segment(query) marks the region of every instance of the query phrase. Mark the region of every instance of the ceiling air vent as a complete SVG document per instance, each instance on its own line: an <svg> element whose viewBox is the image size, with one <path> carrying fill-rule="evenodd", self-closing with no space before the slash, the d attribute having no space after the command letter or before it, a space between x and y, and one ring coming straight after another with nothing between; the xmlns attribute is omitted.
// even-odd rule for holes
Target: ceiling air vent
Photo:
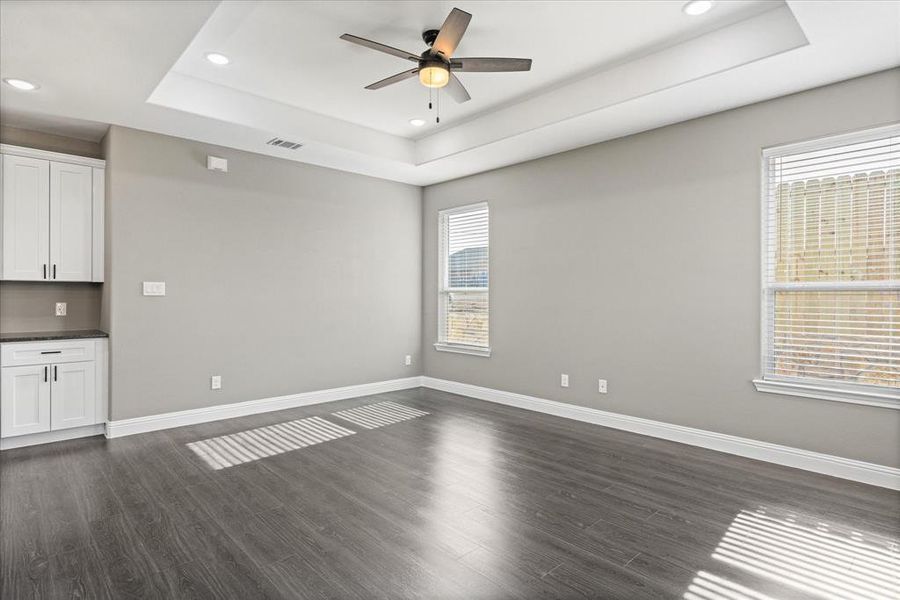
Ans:
<svg viewBox="0 0 900 600"><path fill-rule="evenodd" d="M302 147L303 143L297 143L282 139L276 137L269 140L266 144L284 148L292 150L296 150Z"/></svg>

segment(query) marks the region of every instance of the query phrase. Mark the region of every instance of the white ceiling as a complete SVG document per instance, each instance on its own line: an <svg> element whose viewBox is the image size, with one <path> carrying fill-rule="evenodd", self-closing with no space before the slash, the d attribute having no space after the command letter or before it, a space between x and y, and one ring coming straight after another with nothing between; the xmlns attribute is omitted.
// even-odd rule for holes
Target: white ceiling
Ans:
<svg viewBox="0 0 900 600"><path fill-rule="evenodd" d="M0 118L4 123L97 139L111 123L422 185L477 172L900 65L900 2L832 1L819 2L721 1L701 18L683 15L680 2L128 2L28 2L5 0L0 5L0 76L25 78L42 85L36 92L22 92L0 85ZM414 79L375 92L362 89L365 85L409 67L404 61L338 40L345 31L417 53L424 49L419 32L439 25L453 6L472 12L474 18L456 55L492 55L534 58L531 73L461 73L474 100L460 106L442 97L441 124L415 129L407 123L411 117L428 118L427 93ZM306 144L294 152L264 145L274 135ZM233 62L217 68L202 58L209 51L225 53Z"/></svg>
<svg viewBox="0 0 900 600"><path fill-rule="evenodd" d="M770 8L761 0L725 2L703 19L685 18L679 3L665 2L374 2L309 3L301 8L291 2L230 2L219 6L172 69L177 73L403 137L424 137L437 127L427 110L428 91L413 79L373 92L363 86L412 67L407 61L339 40L340 34L351 33L419 54L427 48L420 35L424 29L438 28L454 5L474 15L455 56L505 56L533 58L533 69L527 73L468 73L459 75L473 99L461 105L442 97L441 124L444 128L466 117L509 104L515 100L643 52L706 32ZM235 58L226 68L216 67L203 58L211 50ZM408 123L412 117L427 118L427 125L419 130ZM635 24L634 28L622 28L623 23Z"/></svg>

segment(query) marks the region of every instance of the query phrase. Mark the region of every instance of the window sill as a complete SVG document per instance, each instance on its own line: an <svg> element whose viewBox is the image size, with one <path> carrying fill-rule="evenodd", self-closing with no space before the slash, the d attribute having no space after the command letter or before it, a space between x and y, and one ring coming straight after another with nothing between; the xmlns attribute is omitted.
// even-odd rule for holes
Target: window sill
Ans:
<svg viewBox="0 0 900 600"><path fill-rule="evenodd" d="M753 383L757 391L767 393L773 393L849 403L887 408L900 409L900 398L896 392L884 391L886 392L855 390L837 387L830 387L818 385L774 380L754 379Z"/></svg>
<svg viewBox="0 0 900 600"><path fill-rule="evenodd" d="M492 349L480 347L455 344L435 343L434 348L439 351L465 354L484 357L490 357Z"/></svg>

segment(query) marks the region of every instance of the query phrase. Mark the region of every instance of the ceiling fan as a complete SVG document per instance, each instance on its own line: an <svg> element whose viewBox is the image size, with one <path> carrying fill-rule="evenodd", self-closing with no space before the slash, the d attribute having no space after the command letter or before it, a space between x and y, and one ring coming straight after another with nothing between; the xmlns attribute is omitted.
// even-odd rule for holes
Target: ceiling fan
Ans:
<svg viewBox="0 0 900 600"><path fill-rule="evenodd" d="M471 58L456 58L452 56L464 34L472 17L470 13L454 8L447 17L440 30L427 30L422 33L422 38L429 47L419 55L346 33L340 36L340 39L417 63L417 67L397 74L368 85L364 89L375 90L418 76L420 83L429 88L445 88L451 97L459 103L466 102L472 98L454 73L459 72L501 72L530 71L532 59L483 57Z"/></svg>

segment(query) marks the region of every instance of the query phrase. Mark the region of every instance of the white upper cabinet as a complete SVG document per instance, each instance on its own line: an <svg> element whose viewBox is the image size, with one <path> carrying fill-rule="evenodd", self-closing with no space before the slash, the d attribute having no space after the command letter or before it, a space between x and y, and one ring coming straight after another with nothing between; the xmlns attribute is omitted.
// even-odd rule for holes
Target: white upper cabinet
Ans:
<svg viewBox="0 0 900 600"><path fill-rule="evenodd" d="M3 279L32 281L47 279L49 274L50 232L49 228L50 214L49 196L50 192L50 161L11 155L2 156L2 242L3 254L2 267Z"/></svg>
<svg viewBox="0 0 900 600"><path fill-rule="evenodd" d="M0 198L1 242L0 279L32 281L103 281L104 221L104 161L10 146L2 146L2 182Z"/></svg>
<svg viewBox="0 0 900 600"><path fill-rule="evenodd" d="M93 218L92 209L93 183L92 169L86 166L52 162L50 168L50 258L52 279L62 281L92 281L92 238Z"/></svg>

